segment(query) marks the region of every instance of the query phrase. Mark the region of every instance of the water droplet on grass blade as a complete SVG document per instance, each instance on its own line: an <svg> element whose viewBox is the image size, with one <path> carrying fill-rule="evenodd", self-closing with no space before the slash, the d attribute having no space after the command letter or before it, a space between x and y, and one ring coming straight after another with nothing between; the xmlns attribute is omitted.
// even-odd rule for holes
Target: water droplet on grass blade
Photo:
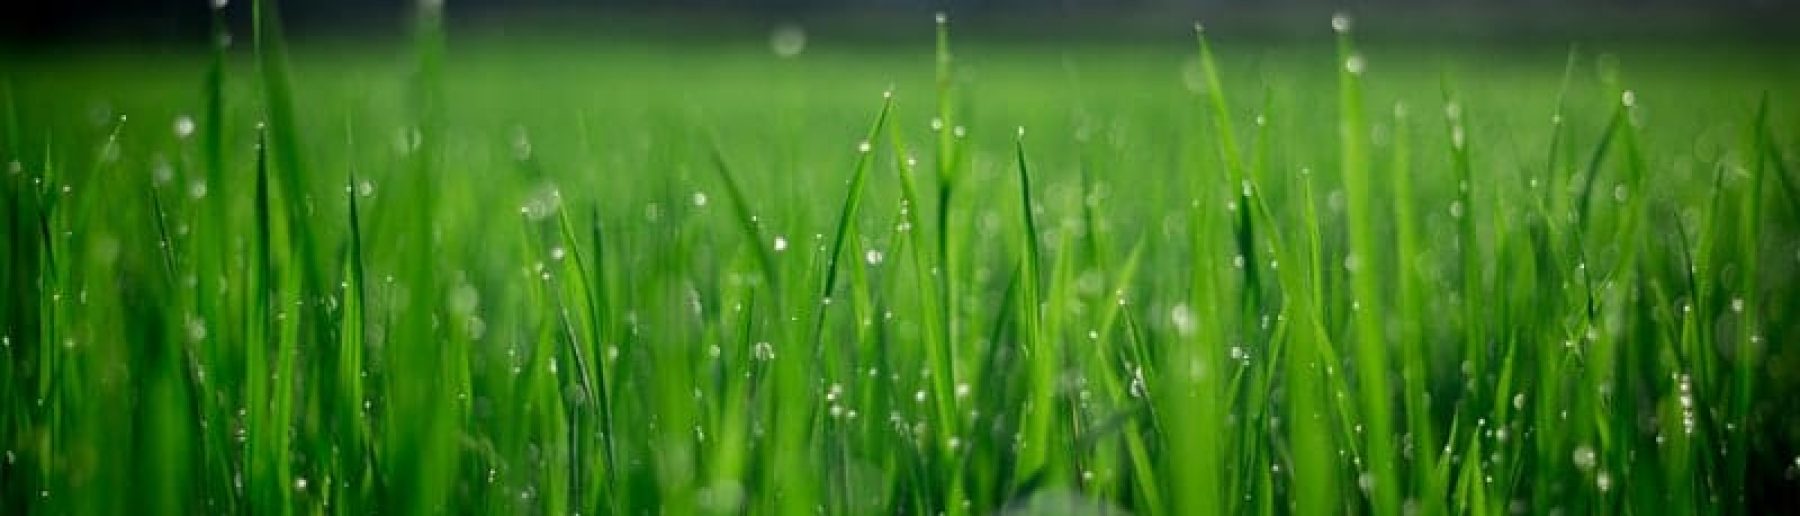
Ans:
<svg viewBox="0 0 1800 516"><path fill-rule="evenodd" d="M792 58L804 51L807 41L807 37L803 28L794 24L782 24L773 29L770 36L770 48L775 55L782 58Z"/></svg>
<svg viewBox="0 0 1800 516"><path fill-rule="evenodd" d="M1170 311L1170 319L1178 334L1184 337L1192 335L1195 324L1194 316L1191 309L1184 303L1175 305Z"/></svg>
<svg viewBox="0 0 1800 516"><path fill-rule="evenodd" d="M555 214L560 207L562 200L560 192L555 186L546 184L540 187L536 193L530 196L520 208L520 213L533 221L541 221Z"/></svg>
<svg viewBox="0 0 1800 516"><path fill-rule="evenodd" d="M452 314L461 315L473 314L479 305L479 291L472 285L466 282L459 284L452 288L448 301L448 307Z"/></svg>
<svg viewBox="0 0 1800 516"><path fill-rule="evenodd" d="M872 249L865 252L865 262L872 266L881 264L884 259L883 253L881 251Z"/></svg>
<svg viewBox="0 0 1800 516"><path fill-rule="evenodd" d="M1333 31L1341 34L1349 32L1352 27L1352 20L1347 13L1339 12L1332 15L1330 23Z"/></svg>
<svg viewBox="0 0 1800 516"><path fill-rule="evenodd" d="M1366 61L1360 53L1353 54L1347 58L1344 65L1347 72L1353 75L1361 75L1364 71L1366 67Z"/></svg>
<svg viewBox="0 0 1800 516"><path fill-rule="evenodd" d="M1572 459L1574 464L1580 469L1584 471L1593 469L1597 462L1597 455L1594 449L1587 445L1580 445L1573 452Z"/></svg>
<svg viewBox="0 0 1800 516"><path fill-rule="evenodd" d="M777 236L773 238L772 246L774 251L779 252L785 251L788 247L788 241L782 236Z"/></svg>
<svg viewBox="0 0 1800 516"><path fill-rule="evenodd" d="M153 184L159 187L170 182L173 178L174 172L173 167L167 162L159 159L152 169L152 176Z"/></svg>
<svg viewBox="0 0 1800 516"><path fill-rule="evenodd" d="M185 139L191 136L194 132L196 128L194 120L190 117L186 115L179 115L175 120L173 125L175 134L178 138Z"/></svg>

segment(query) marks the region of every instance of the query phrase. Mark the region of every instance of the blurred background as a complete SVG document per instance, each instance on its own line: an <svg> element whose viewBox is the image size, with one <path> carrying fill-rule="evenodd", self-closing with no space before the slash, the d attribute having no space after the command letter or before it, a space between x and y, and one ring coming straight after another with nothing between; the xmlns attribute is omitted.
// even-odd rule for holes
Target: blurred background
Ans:
<svg viewBox="0 0 1800 516"><path fill-rule="evenodd" d="M913 20L944 10L961 22L1012 28L1013 34L1054 38L1075 36L1129 38L1152 26L1186 26L1186 20L1205 19L1220 29L1277 36L1305 30L1326 12L1352 10L1376 25L1405 27L1404 35L1415 37L1449 36L1524 39L1574 33L1603 36L1793 39L1794 20L1800 19L1800 2L1785 0L1366 0L1352 2L1311 0L449 0L444 8L452 26L544 31L648 30L675 35L701 37L734 27L810 21L859 38L891 37L904 20ZM210 0L20 0L0 5L0 40L12 44L197 41L208 25ZM291 0L279 3L291 36L379 35L401 26L416 2L401 0ZM229 13L240 26L248 28L248 7Z"/></svg>

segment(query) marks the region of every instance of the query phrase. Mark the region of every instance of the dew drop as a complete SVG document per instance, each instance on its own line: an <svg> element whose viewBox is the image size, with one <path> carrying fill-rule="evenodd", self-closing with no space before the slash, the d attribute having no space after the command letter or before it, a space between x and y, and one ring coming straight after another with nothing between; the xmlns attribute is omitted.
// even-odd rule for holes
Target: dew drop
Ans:
<svg viewBox="0 0 1800 516"><path fill-rule="evenodd" d="M171 165L165 161L160 160L152 167L152 176L153 184L159 187L171 181L174 175L174 171Z"/></svg>
<svg viewBox="0 0 1800 516"><path fill-rule="evenodd" d="M178 138L185 139L191 136L196 131L196 125L194 120L190 117L186 115L180 115L175 120L173 125L175 134Z"/></svg>
<svg viewBox="0 0 1800 516"><path fill-rule="evenodd" d="M207 337L207 329L204 319L193 315L189 315L184 322L184 329L189 340L193 342L201 342Z"/></svg>
<svg viewBox="0 0 1800 516"><path fill-rule="evenodd" d="M1178 304L1171 308L1170 313L1170 319L1178 334L1185 337L1191 335L1194 331L1195 322L1192 310L1184 303Z"/></svg>
<svg viewBox="0 0 1800 516"><path fill-rule="evenodd" d="M1572 458L1574 464L1580 469L1584 471L1593 469L1597 462L1597 455L1594 449L1587 445L1581 445L1574 450Z"/></svg>
<svg viewBox="0 0 1800 516"><path fill-rule="evenodd" d="M1342 12L1334 13L1331 19L1331 26L1334 31L1341 34L1349 32L1352 26L1352 21L1349 15Z"/></svg>
<svg viewBox="0 0 1800 516"><path fill-rule="evenodd" d="M794 24L782 24L773 29L770 36L770 48L775 55L782 58L794 58L804 51L807 41L807 35L803 28Z"/></svg>

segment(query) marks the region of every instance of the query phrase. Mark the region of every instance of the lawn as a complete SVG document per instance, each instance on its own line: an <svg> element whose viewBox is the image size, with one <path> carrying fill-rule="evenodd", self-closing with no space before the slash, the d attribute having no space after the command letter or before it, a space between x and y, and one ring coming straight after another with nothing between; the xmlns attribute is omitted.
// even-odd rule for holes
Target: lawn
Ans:
<svg viewBox="0 0 1800 516"><path fill-rule="evenodd" d="M880 40L795 26L694 38L447 30L425 9L405 35L374 42L285 38L270 16L226 46L105 46L7 51L1 70L0 313L0 513L373 513L1020 513L1265 514L1750 513L1776 510L1800 482L1800 193L1800 73L1793 44L1720 39L1499 41L1364 33L1350 16L1312 18L1300 33L1272 38L1178 22L1132 38L1001 37L926 16Z"/></svg>

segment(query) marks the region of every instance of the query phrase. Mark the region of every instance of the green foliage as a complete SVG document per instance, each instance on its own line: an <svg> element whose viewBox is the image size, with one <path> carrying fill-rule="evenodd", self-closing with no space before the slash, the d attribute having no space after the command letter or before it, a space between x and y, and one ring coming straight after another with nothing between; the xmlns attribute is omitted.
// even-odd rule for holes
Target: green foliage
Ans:
<svg viewBox="0 0 1800 516"><path fill-rule="evenodd" d="M1753 106L1758 81L1793 87L1795 77L1759 75L1754 56L1707 79L1654 70L1626 81L1614 57L1524 49L1509 57L1466 55L1462 70L1405 49L1359 44L1345 16L1300 50L1262 55L1199 31L1196 48L1079 48L1052 58L1004 45L969 45L952 61L948 21L937 22L932 50L760 60L758 48L614 49L595 56L526 43L452 51L439 11L419 9L407 76L386 61L285 46L272 1L254 1L255 45L240 57L224 44L225 16L217 12L210 54L178 60L130 90L113 83L133 66L95 58L0 82L4 110L0 330L0 513L944 513L1125 510L1149 514L1752 512L1793 488L1795 338L1800 330L1791 100L1772 94Z"/></svg>

